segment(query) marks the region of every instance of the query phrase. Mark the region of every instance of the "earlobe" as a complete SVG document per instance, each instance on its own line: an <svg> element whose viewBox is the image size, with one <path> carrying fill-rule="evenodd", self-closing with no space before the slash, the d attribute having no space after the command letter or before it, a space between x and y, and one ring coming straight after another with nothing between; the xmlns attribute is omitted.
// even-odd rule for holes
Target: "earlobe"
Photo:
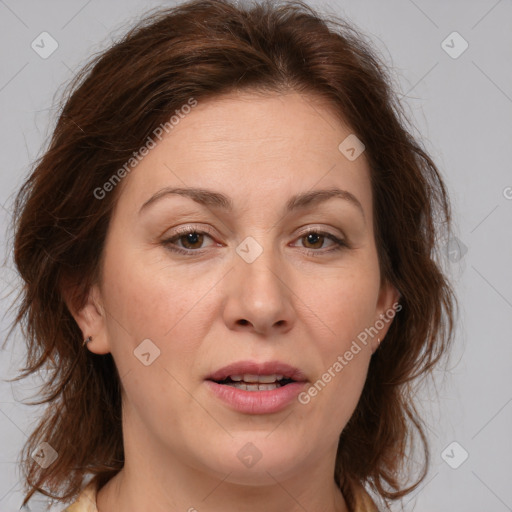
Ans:
<svg viewBox="0 0 512 512"><path fill-rule="evenodd" d="M89 290L87 298L85 302L81 307L77 308L74 305L70 294L66 294L66 304L82 333L82 342L83 350L89 350L94 353L99 354L106 354L110 352L110 348L107 335L105 310L102 305L101 294L98 285L93 285Z"/></svg>

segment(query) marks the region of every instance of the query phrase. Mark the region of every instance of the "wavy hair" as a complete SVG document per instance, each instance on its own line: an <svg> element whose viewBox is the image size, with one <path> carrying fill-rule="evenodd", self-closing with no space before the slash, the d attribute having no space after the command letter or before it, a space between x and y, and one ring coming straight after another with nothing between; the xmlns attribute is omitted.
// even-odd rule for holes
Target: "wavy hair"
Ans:
<svg viewBox="0 0 512 512"><path fill-rule="evenodd" d="M14 262L25 284L17 298L14 327L20 326L27 345L26 365L17 380L45 369L46 377L38 404L48 405L22 450L26 504L36 490L59 501L77 496L87 475L92 475L100 488L123 467L120 380L111 354L97 355L82 348L82 334L63 299L66 285L74 290L72 302L78 308L84 303L88 290L101 276L102 253L109 221L122 187L118 187L100 200L93 194L143 145L146 139L191 97L201 101L238 90L250 90L264 94L293 92L322 98L364 144L371 175L375 236L381 274L399 290L402 309L395 317L384 343L372 357L365 386L355 411L339 438L334 477L349 504L353 503L353 487L364 484L385 501L398 499L415 489L428 473L429 450L423 422L415 408L416 386L448 354L453 336L456 298L437 256L442 236L450 236L451 207L440 172L412 131L387 69L370 42L350 23L333 16L323 16L301 1L279 2L263 1L244 8L226 0L199 0L152 12L107 49L93 58L70 83L62 96L56 124L43 155L36 161L16 198L14 212ZM423 446L422 471L411 484L406 470L415 432ZM44 469L30 456L43 440L58 452L57 460Z"/></svg>

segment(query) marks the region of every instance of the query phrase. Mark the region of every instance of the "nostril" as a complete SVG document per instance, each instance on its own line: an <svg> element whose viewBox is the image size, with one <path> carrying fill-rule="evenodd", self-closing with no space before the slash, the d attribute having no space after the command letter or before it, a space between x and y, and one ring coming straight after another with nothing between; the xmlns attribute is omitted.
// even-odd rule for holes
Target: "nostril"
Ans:
<svg viewBox="0 0 512 512"><path fill-rule="evenodd" d="M246 325L250 322L246 321L248 320L243 319L239 320L239 324L244 325Z"/></svg>

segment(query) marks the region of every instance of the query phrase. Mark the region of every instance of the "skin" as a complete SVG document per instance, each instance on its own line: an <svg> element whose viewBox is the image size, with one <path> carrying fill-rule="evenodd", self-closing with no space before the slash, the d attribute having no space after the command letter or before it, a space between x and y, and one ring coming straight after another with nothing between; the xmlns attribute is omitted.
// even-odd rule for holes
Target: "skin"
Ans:
<svg viewBox="0 0 512 512"><path fill-rule="evenodd" d="M381 280L374 237L369 167L364 154L350 162L337 147L352 131L316 98L295 93L259 95L245 91L199 103L123 180L106 240L101 281L91 288L86 306L73 313L85 337L94 336L87 348L97 354L112 353L122 381L125 467L97 493L98 510L219 512L227 510L260 511L348 511L345 500L332 479L339 436L355 409L367 375L370 358L389 328L389 322L313 399L305 406L296 400L278 413L258 415L238 413L211 394L203 380L213 371L237 360L281 360L304 371L310 384L316 382L350 346L358 334L374 324L400 298L396 288ZM167 195L138 212L148 199L163 188L192 186L222 192L233 200L233 212L202 206L186 196ZM336 198L287 214L283 208L291 195L335 186L350 192L360 201L364 213L347 201ZM234 250L249 235L264 249L255 262L247 263ZM133 355L134 349L148 337L161 353L148 367ZM310 240L302 232L309 226L347 240L351 247L329 252L336 244L327 237ZM236 455L248 441L260 451L262 459L248 469ZM192 243L185 237L175 238L179 226L199 230L210 227L212 233ZM164 242L172 237L175 245L200 254L182 255L172 252Z"/></svg>

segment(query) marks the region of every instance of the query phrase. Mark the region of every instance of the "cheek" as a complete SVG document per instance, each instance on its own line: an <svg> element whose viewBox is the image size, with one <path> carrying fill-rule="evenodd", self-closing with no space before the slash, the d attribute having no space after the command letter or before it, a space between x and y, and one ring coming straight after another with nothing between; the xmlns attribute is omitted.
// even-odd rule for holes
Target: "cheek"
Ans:
<svg viewBox="0 0 512 512"><path fill-rule="evenodd" d="M179 396L179 389L172 376L182 380L197 361L199 348L203 339L207 336L215 309L212 301L215 294L211 292L219 280L219 276L198 270L197 266L191 265L178 268L163 257L148 258L147 254L127 251L119 251L105 262L104 294L107 311L109 340L111 344L111 351L121 376L129 373L132 379L143 369L153 369L148 374L149 380L142 379L141 385L154 395L163 396L171 390ZM147 338L156 346L155 353L159 355L154 364L146 368L134 356L134 352ZM168 382L164 390L158 388L158 379Z"/></svg>
<svg viewBox="0 0 512 512"><path fill-rule="evenodd" d="M211 288L215 281L206 277L198 278L197 270L190 268L177 268L161 257L149 259L146 254L125 252L105 261L105 292L106 302L111 311L117 313L116 319L134 336L153 337L162 340L200 303L206 289Z"/></svg>
<svg viewBox="0 0 512 512"><path fill-rule="evenodd" d="M173 411L185 408L190 401L190 394L180 383L185 381L182 375L187 375L197 360L197 349L202 338L208 313L207 301L201 299L217 280L207 278L199 280L186 272L179 272L160 259L151 261L139 253L131 255L129 251L120 251L105 261L104 295L107 312L108 331L112 354L121 377L124 399L128 401L127 414L136 414L132 421L153 423L150 428L156 431L162 423L171 429L178 429L180 422ZM146 366L134 354L143 341L149 339L155 346L149 345L151 363Z"/></svg>
<svg viewBox="0 0 512 512"><path fill-rule="evenodd" d="M311 329L311 339L315 340L315 349L320 357L319 372L303 397L304 415L311 408L318 412L310 415L318 424L318 428L329 430L332 435L338 435L353 413L361 394L366 379L371 353L370 336L365 341L365 330L372 326L376 320L375 311L378 298L380 277L374 266L370 264L341 268L328 279L323 279L313 286L303 287L299 293L308 298L306 304L316 317L308 323L318 329L317 336Z"/></svg>
<svg viewBox="0 0 512 512"><path fill-rule="evenodd" d="M379 271L370 265L361 265L342 268L319 280L307 280L301 283L297 293L311 312L309 316L313 315L317 318L314 324L319 331L312 339L324 339L324 348L331 353L347 350L352 340L356 339L359 334L374 324L379 291Z"/></svg>

